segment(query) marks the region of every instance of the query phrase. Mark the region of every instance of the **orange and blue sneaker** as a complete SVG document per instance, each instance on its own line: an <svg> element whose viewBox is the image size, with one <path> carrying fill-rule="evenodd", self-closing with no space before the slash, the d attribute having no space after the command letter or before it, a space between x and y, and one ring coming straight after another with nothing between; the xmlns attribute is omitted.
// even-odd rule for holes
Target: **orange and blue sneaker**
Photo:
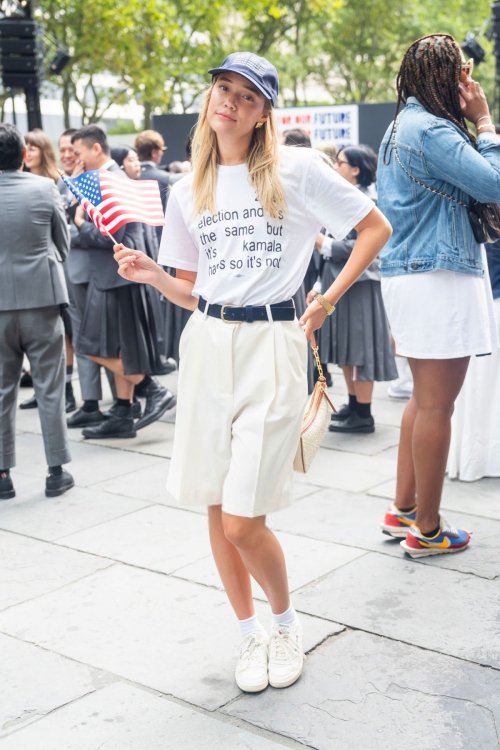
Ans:
<svg viewBox="0 0 500 750"><path fill-rule="evenodd" d="M470 534L466 530L453 528L445 519L441 518L440 523L440 530L435 536L430 538L423 535L417 526L413 525L408 531L406 539L400 542L401 547L413 558L417 558L447 553L458 552L465 549L468 545L470 541Z"/></svg>
<svg viewBox="0 0 500 750"><path fill-rule="evenodd" d="M405 512L401 511L393 504L386 513L381 528L384 533L395 538L405 538L409 528L415 524L417 507L415 506L412 510Z"/></svg>

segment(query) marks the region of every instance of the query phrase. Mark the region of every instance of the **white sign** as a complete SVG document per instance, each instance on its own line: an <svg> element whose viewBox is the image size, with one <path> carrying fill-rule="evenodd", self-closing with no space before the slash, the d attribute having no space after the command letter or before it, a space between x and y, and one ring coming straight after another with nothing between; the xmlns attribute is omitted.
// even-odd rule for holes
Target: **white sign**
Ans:
<svg viewBox="0 0 500 750"><path fill-rule="evenodd" d="M330 106L318 106L274 109L280 134L287 130L298 128L304 129L309 135L311 139L312 147L316 147L322 143L331 142L335 143L339 149L348 145L359 144L358 105L334 105Z"/></svg>

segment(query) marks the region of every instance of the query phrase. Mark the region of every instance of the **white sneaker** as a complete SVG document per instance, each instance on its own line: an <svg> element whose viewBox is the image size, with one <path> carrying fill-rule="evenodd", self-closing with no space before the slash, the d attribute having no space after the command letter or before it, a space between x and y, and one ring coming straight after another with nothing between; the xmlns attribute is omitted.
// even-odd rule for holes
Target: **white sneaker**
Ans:
<svg viewBox="0 0 500 750"><path fill-rule="evenodd" d="M407 399L411 398L413 391L413 380L408 378L399 378L390 383L387 393L391 398L400 399Z"/></svg>
<svg viewBox="0 0 500 750"><path fill-rule="evenodd" d="M269 684L275 688L285 688L296 682L302 672L305 657L303 652L302 639L302 627L299 621L297 624L291 627L283 625L274 625L268 644L269 660Z"/></svg>
<svg viewBox="0 0 500 750"><path fill-rule="evenodd" d="M260 632L254 632L245 637L242 642L239 649L239 656L235 672L236 683L240 689L246 692L257 692L263 690L267 687L269 682L268 675L268 659L267 640L265 635Z"/></svg>

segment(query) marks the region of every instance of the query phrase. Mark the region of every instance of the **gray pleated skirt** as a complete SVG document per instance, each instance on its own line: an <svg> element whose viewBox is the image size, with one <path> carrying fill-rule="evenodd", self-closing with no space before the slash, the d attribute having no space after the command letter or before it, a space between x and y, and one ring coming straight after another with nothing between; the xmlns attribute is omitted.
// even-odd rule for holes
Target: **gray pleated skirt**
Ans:
<svg viewBox="0 0 500 750"><path fill-rule="evenodd" d="M381 285L379 281L366 280L356 282L340 299L333 314L327 318L318 335L319 350L321 361L337 365L341 367L350 366L358 368L355 376L357 380L368 382L392 381L398 377L391 341L390 332L381 292ZM327 289L334 281L331 265L326 261L322 276L323 288Z"/></svg>
<svg viewBox="0 0 500 750"><path fill-rule="evenodd" d="M161 302L163 310L163 336L165 344L165 354L168 359L174 359L179 365L179 344L182 333L193 311L177 306L165 297L161 297ZM176 269L168 267L163 267L166 272L175 277Z"/></svg>
<svg viewBox="0 0 500 750"><path fill-rule="evenodd" d="M313 391L315 382L315 369L316 365L310 344L308 344L308 354L307 371L308 391L309 395ZM296 315L299 320L303 314L307 306L306 301L306 295L305 284L302 285L293 297L296 311Z"/></svg>

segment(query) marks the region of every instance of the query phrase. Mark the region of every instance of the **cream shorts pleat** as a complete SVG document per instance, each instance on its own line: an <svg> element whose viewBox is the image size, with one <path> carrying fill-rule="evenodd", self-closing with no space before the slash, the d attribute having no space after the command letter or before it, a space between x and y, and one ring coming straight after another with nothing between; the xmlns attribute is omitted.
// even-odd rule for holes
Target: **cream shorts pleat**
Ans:
<svg viewBox="0 0 500 750"><path fill-rule="evenodd" d="M289 506L292 501L293 460L298 445L303 416L307 400L307 345L304 333L297 320L290 322L226 324L197 310L191 317L181 337L177 412L173 451L167 486L180 505L221 505L226 513L247 517L257 517Z"/></svg>

